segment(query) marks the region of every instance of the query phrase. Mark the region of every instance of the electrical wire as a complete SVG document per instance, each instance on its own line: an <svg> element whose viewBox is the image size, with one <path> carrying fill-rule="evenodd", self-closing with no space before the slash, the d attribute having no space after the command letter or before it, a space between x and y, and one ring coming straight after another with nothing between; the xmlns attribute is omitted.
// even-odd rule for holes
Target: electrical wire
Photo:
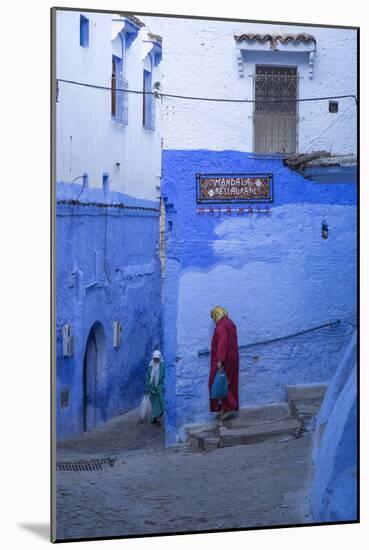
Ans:
<svg viewBox="0 0 369 550"><path fill-rule="evenodd" d="M73 179L71 183L73 184L76 181L81 178L84 178L82 187L78 195L75 200L77 200L78 201L82 194L85 188L86 180L84 177L84 175L80 175Z"/></svg>
<svg viewBox="0 0 369 550"><path fill-rule="evenodd" d="M291 103L291 101L296 102L319 101L334 99L354 98L357 106L357 97L353 94L340 95L321 97L301 98L297 98L293 100L289 99L265 100L260 101L253 99L239 99L217 98L210 98L163 93L156 91L153 92L140 90L122 89L115 88L114 92L123 92L144 95L153 95L158 98L171 98L192 100L201 101L219 102L240 103L282 103L286 102ZM59 82L61 82L97 89L112 91L111 87L98 85L63 79L57 79L57 87Z"/></svg>
<svg viewBox="0 0 369 550"><path fill-rule="evenodd" d="M325 328L331 327L329 328L335 327L341 324L341 320L337 318L337 320L326 323L291 334L284 336L271 339L263 341L258 341L250 344L240 345L239 344L238 349L244 349L256 346L268 344L286 340L295 337L302 335ZM205 355L209 355L211 351L206 349L198 351L198 356Z"/></svg>
<svg viewBox="0 0 369 550"><path fill-rule="evenodd" d="M159 209L152 207L136 206L126 205L123 203L116 202L110 203L95 202L93 201L82 202L76 199L59 199L55 202L60 205L83 206L92 206L100 208L114 208L128 210L134 210L151 212L160 213Z"/></svg>
<svg viewBox="0 0 369 550"><path fill-rule="evenodd" d="M316 137L312 140L305 146L305 150L307 150L311 145L312 144L318 140L335 125L338 121L342 119L342 118L346 113L346 112L352 108L353 104L351 104L327 127Z"/></svg>
<svg viewBox="0 0 369 550"><path fill-rule="evenodd" d="M106 207L105 210L105 226L104 245L104 268L105 274L109 283L110 284L111 284L111 280L108 271L107 247L107 237L108 217L108 207Z"/></svg>

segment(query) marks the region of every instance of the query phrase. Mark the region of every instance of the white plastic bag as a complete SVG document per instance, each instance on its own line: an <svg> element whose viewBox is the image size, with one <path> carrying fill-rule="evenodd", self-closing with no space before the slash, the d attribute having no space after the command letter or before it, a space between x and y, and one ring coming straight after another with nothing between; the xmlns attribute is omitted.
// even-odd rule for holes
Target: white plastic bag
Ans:
<svg viewBox="0 0 369 550"><path fill-rule="evenodd" d="M142 400L140 407L139 416L141 421L143 421L149 419L151 415L152 409L150 397L149 393L145 394Z"/></svg>

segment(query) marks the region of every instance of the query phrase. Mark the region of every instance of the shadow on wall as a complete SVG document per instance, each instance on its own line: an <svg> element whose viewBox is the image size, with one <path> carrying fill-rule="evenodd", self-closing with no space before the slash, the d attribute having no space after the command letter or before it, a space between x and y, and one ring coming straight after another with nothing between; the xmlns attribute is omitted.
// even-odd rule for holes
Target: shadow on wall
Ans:
<svg viewBox="0 0 369 550"><path fill-rule="evenodd" d="M311 495L311 507L314 520L321 522L342 521L350 521L357 520L357 366L356 358L357 344L357 335L355 331L331 382L324 401L318 418L314 441L313 455L314 473Z"/></svg>

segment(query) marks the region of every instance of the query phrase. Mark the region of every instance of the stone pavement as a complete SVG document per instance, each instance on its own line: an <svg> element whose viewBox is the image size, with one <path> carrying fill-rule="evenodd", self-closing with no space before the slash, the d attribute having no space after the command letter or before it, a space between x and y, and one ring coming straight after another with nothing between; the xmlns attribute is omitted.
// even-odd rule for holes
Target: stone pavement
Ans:
<svg viewBox="0 0 369 550"><path fill-rule="evenodd" d="M82 455L87 458L91 457L110 456L114 456L123 452L139 450L143 452L153 451L163 449L165 437L164 426L160 427L154 426L147 422L143 423L138 423L138 409L135 409L125 414L115 418L103 424L94 430L89 431L80 436L61 441L57 446L57 460L70 460L77 459Z"/></svg>
<svg viewBox="0 0 369 550"><path fill-rule="evenodd" d="M274 525L303 524L311 522L308 500L311 472L311 435L287 441L219 448L210 453L195 451L183 445L168 449L163 448L164 430L151 425L137 423L137 411L132 411L83 436L58 444L58 461L72 461L102 457L116 458L115 465L105 467L100 471L70 472L57 472L57 539L64 539L118 536L255 527Z"/></svg>

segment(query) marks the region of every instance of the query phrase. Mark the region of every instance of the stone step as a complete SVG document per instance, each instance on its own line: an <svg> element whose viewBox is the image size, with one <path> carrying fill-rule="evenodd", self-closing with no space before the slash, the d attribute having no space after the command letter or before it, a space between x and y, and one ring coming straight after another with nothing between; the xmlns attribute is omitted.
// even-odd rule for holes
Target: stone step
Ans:
<svg viewBox="0 0 369 550"><path fill-rule="evenodd" d="M205 451L211 451L216 449L219 445L220 440L217 425L204 425L195 427L191 427L187 428L187 442L193 449Z"/></svg>
<svg viewBox="0 0 369 550"><path fill-rule="evenodd" d="M315 429L317 415L318 415L327 390L328 385L322 384L317 385L309 385L287 386L286 387L287 398L291 411L301 422L305 431L311 431Z"/></svg>
<svg viewBox="0 0 369 550"><path fill-rule="evenodd" d="M325 384L301 384L299 385L287 385L286 389L288 400L292 400L292 401L301 399L305 400L312 399L319 399L323 400L328 386Z"/></svg>
<svg viewBox="0 0 369 550"><path fill-rule="evenodd" d="M221 423L226 427L234 429L241 427L251 426L284 419L291 417L291 410L286 402L274 403L266 405L246 408L240 410L236 415L237 416L226 419Z"/></svg>
<svg viewBox="0 0 369 550"><path fill-rule="evenodd" d="M327 384L307 384L305 385L286 386L287 402L275 403L242 409L235 415L219 423L191 426L187 427L187 443L194 449L205 451L212 451L219 447L253 444L269 441L280 441L293 439L298 437L304 432L314 430L316 419L327 389Z"/></svg>
<svg viewBox="0 0 369 550"><path fill-rule="evenodd" d="M292 416L288 404L284 402L242 409L234 416L218 424L214 423L187 427L187 443L194 449L204 451L212 451L219 447L257 443L267 441L277 441L293 439L299 436L301 429L301 424L296 418Z"/></svg>
<svg viewBox="0 0 369 550"><path fill-rule="evenodd" d="M247 426L236 428L227 427L224 425L219 428L219 433L220 439L219 446L222 447L237 445L241 445L254 444L269 441L285 441L299 437L301 430L301 424L297 419L289 417L283 420L267 422L263 424L260 423L252 426Z"/></svg>

